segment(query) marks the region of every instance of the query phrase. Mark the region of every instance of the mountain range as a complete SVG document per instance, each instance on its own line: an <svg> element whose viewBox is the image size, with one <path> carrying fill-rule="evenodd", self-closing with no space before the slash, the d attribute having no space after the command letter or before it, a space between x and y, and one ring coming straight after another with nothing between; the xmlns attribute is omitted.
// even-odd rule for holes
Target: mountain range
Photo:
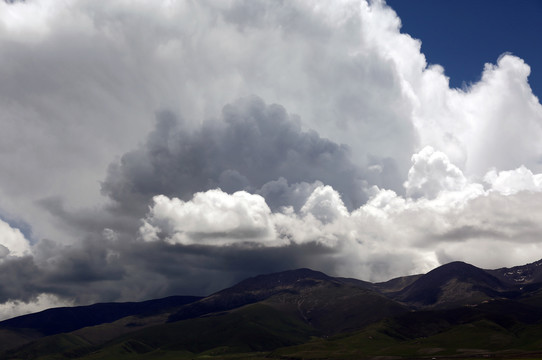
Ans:
<svg viewBox="0 0 542 360"><path fill-rule="evenodd" d="M445 264L427 273L396 278L386 282L374 283L348 278L332 277L311 269L299 269L257 276L205 297L177 296L135 303L103 303L86 306L55 308L10 319L0 322L0 359L190 359L201 358L294 359L377 358L386 357L413 358L503 356L539 357L542 352L542 260L530 264L508 268L486 270L461 262Z"/></svg>

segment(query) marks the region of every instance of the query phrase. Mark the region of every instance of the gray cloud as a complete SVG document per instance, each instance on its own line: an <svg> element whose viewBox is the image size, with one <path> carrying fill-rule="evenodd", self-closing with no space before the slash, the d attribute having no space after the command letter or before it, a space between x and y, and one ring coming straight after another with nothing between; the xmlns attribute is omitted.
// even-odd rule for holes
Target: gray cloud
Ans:
<svg viewBox="0 0 542 360"><path fill-rule="evenodd" d="M359 2L314 5L301 1L268 2L260 1L139 2L129 6L116 2L100 4L79 0L69 4L39 0L12 4L0 2L0 43L3 47L0 62L0 104L2 108L0 140L0 194L3 199L2 207L29 223L36 238L51 237L64 242L71 242L71 235L52 225L52 220L35 201L61 196L67 208L100 205L99 190L104 170L114 157L123 155L141 141L152 127L152 114L159 109L167 109L185 118L187 128L219 113L223 105L250 94L257 94L270 103L277 103L302 116L304 129L312 129L337 144L348 144L353 154L351 161L362 167L379 163L384 171L372 174L372 182L402 192L401 182L409 167L409 157L416 144L416 133L407 115L411 112L411 103L401 88L401 78L394 63L363 37L371 32L359 29L364 23ZM226 171L219 180L224 188L237 188L245 180L234 172Z"/></svg>
<svg viewBox="0 0 542 360"><path fill-rule="evenodd" d="M206 295L250 276L281 270L298 268L304 266L318 267L330 273L335 273L334 264L325 262L326 257L333 254L334 250L314 244L295 245L273 248L222 247L169 245L161 243L123 242L110 244L96 238L88 241L83 247L63 248L52 242L45 241L40 244L41 255L37 257L28 256L14 259L0 263L0 303L16 300L30 303L42 293L53 294L62 299L78 304L85 304L100 301L131 301L135 299L147 299L176 294L191 294Z"/></svg>
<svg viewBox="0 0 542 360"><path fill-rule="evenodd" d="M126 154L116 163L109 167L108 174L102 185L102 192L128 211L145 210L152 196L159 194L178 197L185 200L190 199L194 193L218 187L230 193L240 190L259 193L265 196L272 207L295 205L299 207L310 193L317 181L331 185L340 192L345 203L350 209L361 206L366 200L364 189L367 185L362 170L352 162L349 148L320 137L315 131L302 131L299 119L289 115L281 105L267 105L258 97L248 97L224 107L221 120L205 121L201 127L191 130L176 120L172 113L159 113L156 127L142 147Z"/></svg>
<svg viewBox="0 0 542 360"><path fill-rule="evenodd" d="M21 258L11 258L0 263L0 302L5 302L9 300L16 300L29 301L44 290L40 283L40 271L33 261L33 257L27 256Z"/></svg>
<svg viewBox="0 0 542 360"><path fill-rule="evenodd" d="M177 294L207 294L242 278L260 273L307 266L335 273L339 263L325 260L336 251L330 247L312 242L269 248L264 247L177 245L136 242L137 230L154 194L163 194L189 199L197 192L219 187L231 193L237 190L246 190L263 195L274 210L288 205L299 211L313 191L325 181L340 189L345 200L353 209L365 202L363 171L350 160L349 148L320 137L315 131L302 131L300 119L291 115L280 105L267 105L258 97L249 97L225 106L221 118L203 122L200 127L193 127L169 112L158 113L156 127L140 147L123 155L119 161L111 164L101 189L114 203L98 208L70 208L61 197L48 197L39 201L39 205L52 215L57 226L79 238L77 242L66 244L44 239L33 247L33 257L12 260L2 264L6 273L24 280L4 288L1 295L4 301L18 299L26 302L46 293L77 304L99 301L130 300Z"/></svg>

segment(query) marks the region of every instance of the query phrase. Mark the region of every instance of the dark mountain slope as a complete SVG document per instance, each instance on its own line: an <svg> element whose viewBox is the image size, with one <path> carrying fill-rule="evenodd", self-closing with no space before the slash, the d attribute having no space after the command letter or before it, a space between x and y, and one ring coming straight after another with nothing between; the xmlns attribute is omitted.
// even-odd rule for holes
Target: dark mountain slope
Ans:
<svg viewBox="0 0 542 360"><path fill-rule="evenodd" d="M282 272L260 275L244 280L231 287L218 292L215 294L238 292L255 292L259 293L264 292L268 289L278 288L286 286L287 287L297 284L301 281L308 280L334 280L336 279L321 272L305 268L289 270Z"/></svg>
<svg viewBox="0 0 542 360"><path fill-rule="evenodd" d="M176 309L168 322L173 322L190 319L222 317L247 305L260 304L272 309L278 314L317 333L332 334L344 331L359 329L369 323L407 311L404 307L374 291L363 288L309 269L299 269L272 274L263 275L248 279L203 299L187 298L185 306L175 298L164 299L141 303L109 304L99 304L83 307L51 309L40 313L28 315L3 322L4 327L15 330L32 329L40 336L51 335L78 329L70 334L93 346L101 346L108 341L163 324L168 315L168 310ZM48 344L57 340L43 340ZM33 338L24 338L26 343ZM63 344L65 338L58 337ZM9 347L18 345L20 341Z"/></svg>
<svg viewBox="0 0 542 360"><path fill-rule="evenodd" d="M139 302L115 303L100 303L88 306L66 307L48 309L40 312L17 317L0 322L0 329L14 331L27 329L31 329L36 332L45 336L50 335L73 331L84 327L107 323L132 315L136 315L147 316L159 312L163 312L169 309L176 308L201 299L201 297L187 296L174 296L166 298Z"/></svg>
<svg viewBox="0 0 542 360"><path fill-rule="evenodd" d="M389 295L394 299L405 303L415 307L450 307L480 303L485 300L502 297L511 297L520 295L516 289L506 284L487 272L472 265L461 262L453 262L439 267L420 277L410 285L397 293Z"/></svg>
<svg viewBox="0 0 542 360"><path fill-rule="evenodd" d="M135 344L144 345L145 352L160 349L197 352L208 351L221 346L225 352L270 350L307 341L313 335L329 335L362 329L366 325L391 316L406 313L408 309L375 291L365 289L308 269L300 269L250 278L230 288L223 290L208 297L181 307L175 315L170 317L168 323L152 324L153 319L157 319L165 315L141 318L136 321L122 319L113 323L84 328L69 334L82 342L81 348L72 346L73 341L68 344L64 351L85 353L89 351L121 351L122 347L131 348ZM58 341L65 345L65 338L56 336L42 339L10 353L10 356L30 353L39 349L48 349ZM181 315L181 319L174 318Z"/></svg>
<svg viewBox="0 0 542 360"><path fill-rule="evenodd" d="M351 285L364 289L378 291L376 284L370 282L357 279L353 278L336 277L335 280L337 280L343 283Z"/></svg>
<svg viewBox="0 0 542 360"><path fill-rule="evenodd" d="M424 274L418 274L416 275L412 275L395 278L384 282L375 283L374 286L377 290L384 294L388 293L397 292L402 290L420 278Z"/></svg>
<svg viewBox="0 0 542 360"><path fill-rule="evenodd" d="M163 358L160 354L188 354L208 351L212 354L219 354L240 352L267 351L277 348L306 342L317 333L314 329L294 317L262 304L252 304L226 313L160 325L144 329L118 337L100 346L90 344L80 337L70 334L60 334L44 338L32 343L0 355L0 359L33 359L40 357L60 360L77 358L102 359L137 359L143 357L152 359L152 352L157 353L156 358Z"/></svg>
<svg viewBox="0 0 542 360"><path fill-rule="evenodd" d="M529 284L542 283L542 260L538 261L524 265L512 267L513 268L501 268L493 270L485 270L489 273L497 278L503 282L508 284L515 285L523 286Z"/></svg>
<svg viewBox="0 0 542 360"><path fill-rule="evenodd" d="M42 337L43 335L40 333L31 329L25 330L16 330L0 329L0 353L5 350L20 346Z"/></svg>
<svg viewBox="0 0 542 360"><path fill-rule="evenodd" d="M479 357L510 349L518 353L541 350L542 320L542 310L510 300L496 300L477 306L449 309L406 312L370 325L358 331L328 338L291 313L280 309L267 301L242 307L228 312L156 326L122 336L99 347L93 347L81 340L64 334L46 338L7 355L19 358L32 358L27 355L46 354L57 359L81 358L86 359L123 359L204 358L249 358L245 355L237 357L231 354L258 351L275 351L269 354L262 354L261 358L323 359L346 358L369 358L377 356L398 356L412 358L425 358L435 354L447 356L461 354L466 358L475 354ZM61 355L55 348L63 350Z"/></svg>
<svg viewBox="0 0 542 360"><path fill-rule="evenodd" d="M307 323L326 334L332 334L347 330L358 329L372 322L407 311L405 307L369 288L366 284L371 284L351 279L334 278L319 272L307 269L299 269L284 272L259 276L245 280L234 286L216 293L199 301L184 306L176 313L170 316L169 321L172 322L199 317L207 314L231 310L249 304L263 302L283 311L293 314Z"/></svg>
<svg viewBox="0 0 542 360"><path fill-rule="evenodd" d="M493 323L512 332L528 325L542 325L542 309L512 300L493 300L474 306L465 306L448 309L436 310L424 310L413 312L405 313L385 321L390 330L389 334L401 339L412 339L431 336L448 330L456 326L485 321Z"/></svg>
<svg viewBox="0 0 542 360"><path fill-rule="evenodd" d="M225 313L166 324L142 330L115 341L116 343L134 340L156 348L172 350L185 350L198 353L204 351L221 347L223 352L241 351L256 351L269 350L279 347L302 343L308 341L311 336L319 334L314 329L296 317L267 305L259 303L245 306Z"/></svg>
<svg viewBox="0 0 542 360"><path fill-rule="evenodd" d="M506 351L509 359L514 357L509 354L522 354L521 358L526 358L525 353L531 354L530 358L539 358L539 353L542 349L542 309L510 300L495 300L477 306L438 310L424 310L405 313L368 326L360 331L291 347L279 349L267 356L271 358L287 358L296 359L307 358L316 359L393 357L426 359L438 356L468 358L494 357L501 352Z"/></svg>
<svg viewBox="0 0 542 360"><path fill-rule="evenodd" d="M453 354L460 349L493 354L513 345L519 352L542 350L542 285L537 280L535 267L531 280L520 285L501 279L509 270L486 271L462 262L455 262L441 266L426 274L397 278L387 282L374 284L356 279L334 278L317 271L301 269L253 277L207 297L183 304L162 300L140 303L138 310L126 304L103 304L62 310L51 318L48 311L0 323L0 344L2 333L15 342L73 326L88 324L92 316L99 325L84 327L72 332L44 337L21 348L0 354L0 358L53 358L57 359L80 358L87 359L182 358L256 351L269 351L283 346L296 345L296 349L303 349L303 355L279 352L294 358L334 358L335 352L346 358L381 356L408 356L412 357ZM126 305L114 317L121 316L130 308L135 314L108 322L118 305ZM317 341L314 336L330 340ZM326 351L314 352L317 347ZM39 325L43 320L50 325Z"/></svg>
<svg viewBox="0 0 542 360"><path fill-rule="evenodd" d="M394 278L384 282L373 283L365 281L352 278L344 278L340 277L336 279L349 284L365 289L377 291L383 294L393 293L398 292L410 285L422 276L424 274L415 274L417 275L412 275Z"/></svg>
<svg viewBox="0 0 542 360"><path fill-rule="evenodd" d="M169 321L177 321L201 316L210 313L229 310L242 306L258 302L266 299L276 294L306 287L310 287L316 284L320 281L335 282L340 283L336 280L320 272L307 269L298 269L273 274L261 275L247 279L231 287L218 292L182 308L176 313L170 316Z"/></svg>
<svg viewBox="0 0 542 360"><path fill-rule="evenodd" d="M331 335L346 331L356 330L387 317L393 316L407 312L407 308L385 297L378 292L339 282L322 280L308 287L300 287L277 294L261 302L293 314L324 334Z"/></svg>

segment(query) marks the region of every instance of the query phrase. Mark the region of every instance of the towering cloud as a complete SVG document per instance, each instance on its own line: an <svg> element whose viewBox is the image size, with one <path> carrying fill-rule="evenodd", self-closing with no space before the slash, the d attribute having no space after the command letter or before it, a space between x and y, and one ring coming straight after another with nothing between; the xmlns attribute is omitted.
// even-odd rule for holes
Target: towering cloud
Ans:
<svg viewBox="0 0 542 360"><path fill-rule="evenodd" d="M176 121L171 113L160 113L156 128L149 136L144 146L123 156L119 162L110 166L107 177L102 186L102 191L126 209L146 208L151 197L158 194L190 199L195 192L218 188L230 193L241 190L265 194L275 207L292 205L293 192L317 181L332 185L341 192L351 209L359 206L367 200L362 188L366 182L362 169L352 162L350 148L320 137L315 131L302 131L299 118L288 115L281 105L267 105L258 97L249 97L225 106L220 119L205 121L201 126L191 129Z"/></svg>
<svg viewBox="0 0 542 360"><path fill-rule="evenodd" d="M467 181L461 170L451 163L446 155L441 152L435 151L432 147L428 146L412 156L412 160L413 164L408 173L408 179L404 185L406 189L407 196L415 198L424 197L430 199L434 199L442 191L447 191L462 190L465 186Z"/></svg>

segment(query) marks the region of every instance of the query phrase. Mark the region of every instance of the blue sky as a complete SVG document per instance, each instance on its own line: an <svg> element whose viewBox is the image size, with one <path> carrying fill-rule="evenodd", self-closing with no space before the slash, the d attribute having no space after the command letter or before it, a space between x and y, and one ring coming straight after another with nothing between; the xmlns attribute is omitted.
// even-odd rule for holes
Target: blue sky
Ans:
<svg viewBox="0 0 542 360"><path fill-rule="evenodd" d="M478 81L485 63L495 63L502 53L509 52L525 60L531 67L530 84L533 91L540 99L542 94L542 42L540 37L542 33L542 2L535 0L457 0L450 1L442 0L388 0L387 4L393 8L402 20L402 31L422 41L422 51L426 56L428 62L444 66L446 74L450 77L450 84L454 87L462 87L464 82L469 83Z"/></svg>

